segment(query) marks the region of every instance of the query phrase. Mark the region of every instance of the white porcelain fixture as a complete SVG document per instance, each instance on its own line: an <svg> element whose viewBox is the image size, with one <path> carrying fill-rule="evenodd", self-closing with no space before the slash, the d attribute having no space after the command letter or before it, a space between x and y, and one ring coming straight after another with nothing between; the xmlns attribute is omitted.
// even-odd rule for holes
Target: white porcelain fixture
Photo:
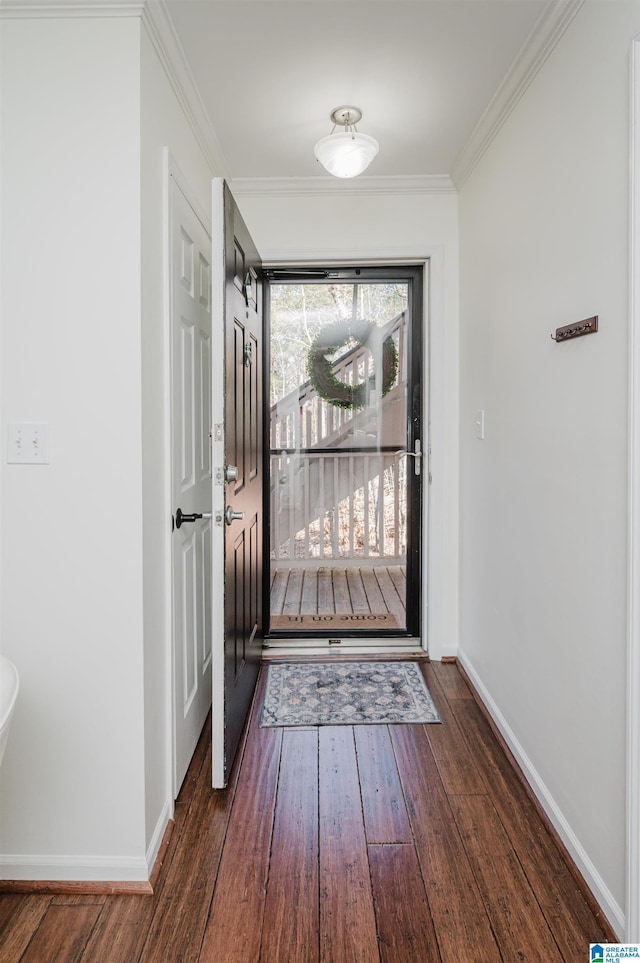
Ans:
<svg viewBox="0 0 640 963"><path fill-rule="evenodd" d="M8 737L9 729L19 689L19 676L16 667L5 657L0 654L0 764L1 764Z"/></svg>
<svg viewBox="0 0 640 963"><path fill-rule="evenodd" d="M334 124L331 134L323 138L315 145L314 152L317 159L329 173L337 177L348 178L358 176L366 169L378 152L379 146L374 138L358 132L356 126L362 116L362 111L357 107L343 106L332 110L330 117ZM343 131L335 133L336 126L345 127Z"/></svg>

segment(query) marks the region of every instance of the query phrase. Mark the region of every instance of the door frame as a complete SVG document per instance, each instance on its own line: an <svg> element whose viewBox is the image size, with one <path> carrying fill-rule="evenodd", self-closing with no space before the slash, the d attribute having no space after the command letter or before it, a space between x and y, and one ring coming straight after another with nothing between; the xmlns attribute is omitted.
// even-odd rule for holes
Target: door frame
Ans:
<svg viewBox="0 0 640 963"><path fill-rule="evenodd" d="M424 454L417 480L411 460L407 459L407 486L409 519L406 582L407 597L423 596L425 558L423 532L427 531L427 524L422 524L416 546L412 514L423 516L425 506L424 489L428 482L427 392L422 391L422 375L427 354L425 294L428 289L428 275L423 263L388 263L376 265L358 259L345 264L318 265L312 269L305 265L287 263L270 266L275 274L299 273L301 283L314 284L314 271L336 272L335 282L342 285L375 285L388 279L406 283L410 292L408 306L411 321L408 354L410 385L420 385L419 407L410 395L406 402L406 416L409 422L408 436L402 446L412 451L413 438L418 435ZM263 401L264 415L263 438L263 470L265 482L263 496L264 528L263 619L265 627L270 620L270 606L271 566L266 564L270 557L270 512L272 507L270 495L271 457L270 380L271 314L269 292L273 284L296 284L296 278L269 278L270 268L265 267L264 300L264 358ZM353 629L340 632L342 653L354 646L360 653L370 647L416 647L418 640L426 650L426 631L422 611L410 619L408 611L404 631L396 633L390 629L373 637L365 631ZM337 633L335 629L315 635L311 631L286 633L283 639L277 631L269 639L269 647L326 647L329 635ZM318 279L317 283L330 282L327 277ZM415 549L420 552L416 561ZM304 278L307 269L310 276ZM326 557L322 564L328 564Z"/></svg>
<svg viewBox="0 0 640 963"><path fill-rule="evenodd" d="M173 618L173 572L172 529L171 520L173 516L172 467L173 436L172 413L172 313L171 240L172 218L171 186L174 181L211 236L211 218L195 195L187 179L168 147L163 149L163 296L164 398L164 499L166 525L164 529L165 571L165 604L164 608L166 673L165 678L165 696L167 709L165 722L166 754L165 762L166 794L170 810L169 819L173 814L175 801L180 788L174 784L175 754L175 682L173 670L174 645Z"/></svg>
<svg viewBox="0 0 640 963"><path fill-rule="evenodd" d="M351 267L355 264L362 267L413 266L423 268L423 362L428 381L427 390L423 394L422 430L425 459L423 470L427 481L422 487L422 578L421 647L434 661L454 652L457 635L450 646L444 642L445 610L442 587L446 582L445 570L448 565L445 550L444 508L446 501L446 489L444 475L444 383L443 379L445 350L444 311L444 251L442 245L428 245L418 250L384 251L365 248L336 252L315 251L297 255L293 252L283 252L282 256L272 253L263 260L263 269L313 269ZM453 536L457 542L457 528Z"/></svg>

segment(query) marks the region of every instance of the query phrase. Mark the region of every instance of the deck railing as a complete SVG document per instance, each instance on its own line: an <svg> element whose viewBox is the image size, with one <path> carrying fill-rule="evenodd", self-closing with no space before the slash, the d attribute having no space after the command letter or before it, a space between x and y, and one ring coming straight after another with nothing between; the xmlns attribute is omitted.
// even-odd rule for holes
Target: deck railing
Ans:
<svg viewBox="0 0 640 963"><path fill-rule="evenodd" d="M291 452L286 450L271 457L271 555L273 560L293 563L311 559L338 561L356 560L360 563L382 559L402 561L406 554L406 460L395 453L348 449L344 450Z"/></svg>
<svg viewBox="0 0 640 963"><path fill-rule="evenodd" d="M398 370L396 382L374 412L346 410L333 406L319 396L309 380L271 407L271 558L276 563L301 564L310 559L365 563L379 559L403 561L406 553L406 459L397 454L398 445L385 445L387 428L392 421L391 410L401 411L404 423L407 361L406 342L406 311L393 318L382 330L383 337L393 336L398 351ZM348 384L357 384L367 377L370 356L367 348L357 345L333 364L334 375ZM358 443L368 438L372 425L377 428L376 447L364 447Z"/></svg>

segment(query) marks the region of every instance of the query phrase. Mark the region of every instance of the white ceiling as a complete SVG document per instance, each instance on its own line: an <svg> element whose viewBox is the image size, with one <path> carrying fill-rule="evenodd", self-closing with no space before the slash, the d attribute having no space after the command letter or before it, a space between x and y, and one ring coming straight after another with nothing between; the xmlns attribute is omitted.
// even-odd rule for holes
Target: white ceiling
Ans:
<svg viewBox="0 0 640 963"><path fill-rule="evenodd" d="M330 111L338 105L353 104L364 111L359 129L380 141L380 152L366 173L375 177L449 175L477 124L539 23L556 4L543 0L166 0L166 6L223 155L227 178L310 178L324 173L313 156L314 142L331 131Z"/></svg>

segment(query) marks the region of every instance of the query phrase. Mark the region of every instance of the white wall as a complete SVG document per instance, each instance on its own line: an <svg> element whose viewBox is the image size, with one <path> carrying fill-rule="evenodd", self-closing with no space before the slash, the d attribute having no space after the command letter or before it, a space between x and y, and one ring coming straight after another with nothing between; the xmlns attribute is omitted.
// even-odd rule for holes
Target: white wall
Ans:
<svg viewBox="0 0 640 963"><path fill-rule="evenodd" d="M209 209L212 174L140 18L2 20L3 67L2 245L3 428L14 420L50 423L51 465L38 468L3 466L3 612L1 649L19 666L21 693L0 779L2 876L7 878L146 879L172 810L169 716L171 678L168 564L171 532L167 485L167 350L164 311L165 199L164 150L166 146L204 212Z"/></svg>
<svg viewBox="0 0 640 963"><path fill-rule="evenodd" d="M460 192L461 418L461 657L492 706L557 825L614 925L622 933L625 896L625 759L627 364L629 54L633 35L640 30L640 4L587 2ZM549 332L595 314L600 318L600 333L564 344L553 344ZM476 409L486 409L486 440L475 438Z"/></svg>
<svg viewBox="0 0 640 963"><path fill-rule="evenodd" d="M209 212L212 172L206 162L147 34L144 29L141 38L141 176L142 198L142 331L143 347L142 370L143 463L145 748L146 817L146 846L151 864L172 807L170 760L170 731L167 727L167 706L171 682L171 667L167 658L171 636L167 575L170 563L170 503L166 485L169 438L167 433L168 351L164 313L164 230L163 216L166 190L163 165L163 151L167 146L188 187L203 211Z"/></svg>
<svg viewBox="0 0 640 963"><path fill-rule="evenodd" d="M2 21L2 617L0 645L20 670L21 690L0 778L2 876L12 878L145 879L142 617L142 493L140 365L139 20L18 19ZM50 465L33 467L6 465L6 424L25 421L49 423Z"/></svg>
<svg viewBox="0 0 640 963"><path fill-rule="evenodd" d="M232 184L231 188L264 261L318 259L351 260L372 258L383 262L395 258L418 259L431 253L433 268L430 289L430 408L433 482L429 494L429 650L434 658L456 654L458 637L458 226L457 197L454 192L401 194L343 192L320 194L280 194L242 193L242 185Z"/></svg>

